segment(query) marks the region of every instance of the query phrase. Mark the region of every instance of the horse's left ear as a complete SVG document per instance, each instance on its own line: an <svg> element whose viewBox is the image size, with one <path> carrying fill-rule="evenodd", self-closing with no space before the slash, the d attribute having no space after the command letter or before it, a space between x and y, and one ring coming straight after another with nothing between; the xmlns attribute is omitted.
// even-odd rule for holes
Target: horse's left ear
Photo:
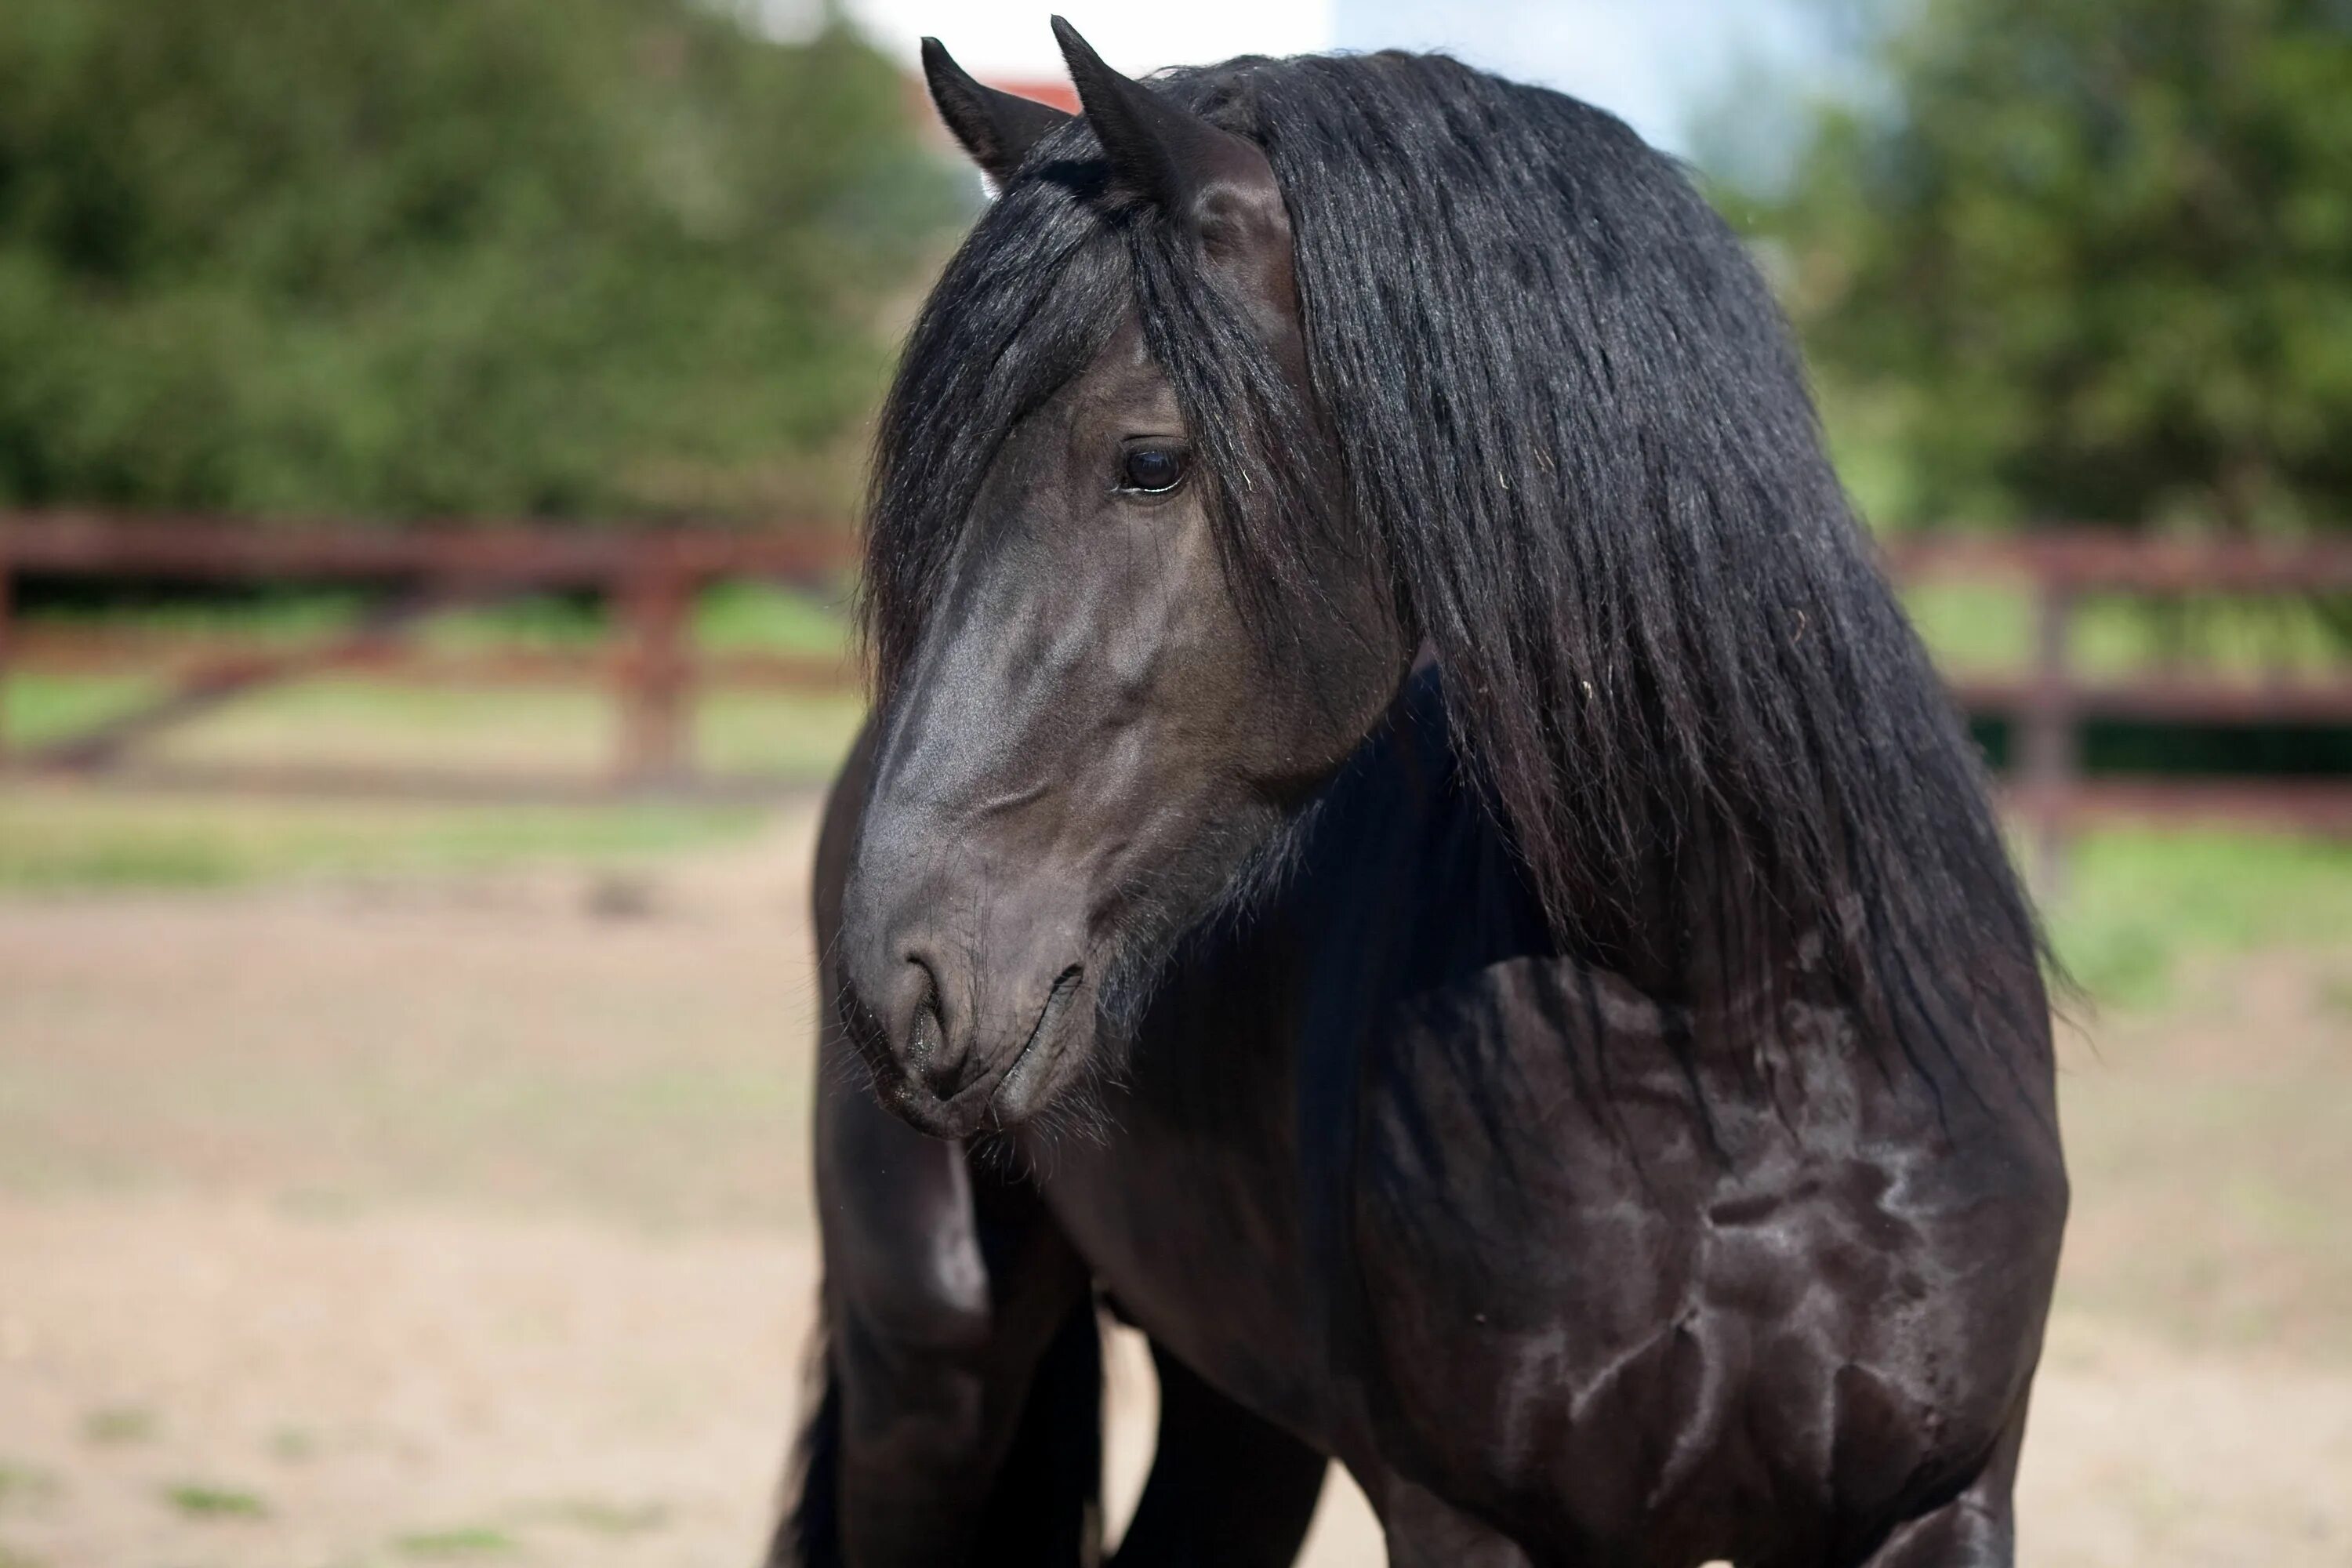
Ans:
<svg viewBox="0 0 2352 1568"><path fill-rule="evenodd" d="M1007 184L1032 145L1072 117L1055 107L984 86L962 69L936 37L926 37L921 43L921 58L933 102L950 132L998 189Z"/></svg>
<svg viewBox="0 0 2352 1568"><path fill-rule="evenodd" d="M1103 145L1118 191L1150 204L1196 230L1213 254L1226 259L1280 259L1282 289L1289 291L1289 224L1272 165L1257 144L1223 130L1108 66L1066 20L1055 16L1051 22L1087 119Z"/></svg>

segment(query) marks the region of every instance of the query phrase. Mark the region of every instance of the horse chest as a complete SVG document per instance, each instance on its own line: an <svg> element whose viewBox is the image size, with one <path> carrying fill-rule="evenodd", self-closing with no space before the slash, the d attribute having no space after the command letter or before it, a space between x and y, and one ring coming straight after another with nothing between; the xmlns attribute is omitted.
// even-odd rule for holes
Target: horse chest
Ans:
<svg viewBox="0 0 2352 1568"><path fill-rule="evenodd" d="M1044 1184L1048 1203L1119 1312L1249 1408L1328 1449L1333 1443L1318 1302L1297 1188L1283 1178L1273 1140L1255 1140L1239 1129L1208 1141L1129 1096L1114 1095L1106 1109L1120 1129L1111 1146L1054 1151Z"/></svg>
<svg viewBox="0 0 2352 1568"><path fill-rule="evenodd" d="M1047 1198L1120 1309L1223 1392L1349 1463L1371 1492L1402 1481L1538 1540L1579 1542L1590 1561L1657 1563L1807 1551L1964 1475L2013 1418L2032 1369L2063 1211L2063 1184L2042 1107L1995 1094L2000 1108L1885 1057L1830 1012L1789 1014L1785 1028L1680 1025L1624 983L1553 954L1447 961L1428 971L1271 935L1183 975L1164 993L1126 1074L1104 1100L1108 1141L1058 1148L1045 1161Z"/></svg>

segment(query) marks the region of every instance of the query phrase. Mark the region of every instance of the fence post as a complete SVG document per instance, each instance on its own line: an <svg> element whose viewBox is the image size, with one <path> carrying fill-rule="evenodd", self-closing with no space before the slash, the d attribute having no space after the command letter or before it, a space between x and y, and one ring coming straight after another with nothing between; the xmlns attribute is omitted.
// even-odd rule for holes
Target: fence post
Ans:
<svg viewBox="0 0 2352 1568"><path fill-rule="evenodd" d="M2032 674L2019 737L2018 773L2020 791L2033 843L2032 878L2039 898L2051 901L2061 896L2064 874L2065 826L2079 773L2079 750L2069 658L2071 620L2075 592L2072 582L2047 569L2035 584L2035 636Z"/></svg>
<svg viewBox="0 0 2352 1568"><path fill-rule="evenodd" d="M658 541L649 541L624 568L625 575L614 585L613 597L625 643L618 662L619 744L615 769L619 782L638 786L684 783L692 773L689 724L692 669L688 645L691 607L698 582Z"/></svg>

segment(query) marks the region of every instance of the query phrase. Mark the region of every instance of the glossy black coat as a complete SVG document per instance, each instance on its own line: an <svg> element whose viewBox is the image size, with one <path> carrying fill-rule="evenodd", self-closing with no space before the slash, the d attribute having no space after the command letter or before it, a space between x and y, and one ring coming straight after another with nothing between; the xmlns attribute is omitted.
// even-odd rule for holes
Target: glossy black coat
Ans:
<svg viewBox="0 0 2352 1568"><path fill-rule="evenodd" d="M1590 107L1420 56L1237 62L1145 85L1117 75L1063 26L1083 121L1009 106L929 52L942 114L1005 190L925 308L883 419L864 590L881 702L828 807L815 890L825 998L816 1147L828 1332L780 1563L1066 1565L1092 1560L1099 1462L1098 1300L1150 1333L1163 1373L1162 1440L1121 1564L1287 1563L1332 1458L1362 1483L1399 1564L2000 1565L2014 1559L2010 1499L2066 1203L2037 944L1967 741L1840 495L1776 312L1739 245L1667 162ZM1189 462L1190 481L1160 489L1122 479L1139 447Z"/></svg>
<svg viewBox="0 0 2352 1568"><path fill-rule="evenodd" d="M1288 1562L1327 1454L1347 1464L1382 1515L1394 1563L1978 1564L2013 1560L2010 1496L2066 1201L2049 1078L1890 1062L1831 1007L1811 1008L1792 1052L1686 1020L1559 949L1444 737L1439 678L1426 669L1307 819L1295 874L1251 916L1196 937L1142 1020L1125 1081L1105 1091L1103 1136L1024 1148L1017 1178L890 1120L836 1060L824 1074L819 1150L831 1315L837 1339L892 1342L887 1373L841 1364L861 1477L845 1502L909 1536L845 1554L856 1563L1025 1560L979 1522L1011 1447L1012 1394L1092 1283L1207 1388L1212 1411L1166 1436L1155 1489L1188 1493L1192 1507L1146 1510L1120 1562ZM819 933L826 941L860 782L855 763L828 817ZM1247 1440L1263 1449L1240 1476L1187 1479ZM932 1408L953 1388L966 1403L949 1419Z"/></svg>

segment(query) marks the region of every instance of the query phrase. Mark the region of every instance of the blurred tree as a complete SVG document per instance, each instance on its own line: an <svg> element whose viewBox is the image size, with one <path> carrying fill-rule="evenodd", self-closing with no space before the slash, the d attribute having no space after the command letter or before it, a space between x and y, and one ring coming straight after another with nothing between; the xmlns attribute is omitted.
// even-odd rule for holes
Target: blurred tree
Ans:
<svg viewBox="0 0 2352 1568"><path fill-rule="evenodd" d="M836 502L847 434L877 390L890 310L957 208L960 180L917 144L900 78L838 24L793 47L758 38L716 5L671 0L10 0L0 7L0 505L61 501L373 515L737 513Z"/></svg>
<svg viewBox="0 0 2352 1568"><path fill-rule="evenodd" d="M1775 261L1864 497L1885 522L2094 521L2129 526L2202 525L2249 531L2352 525L2352 4L2345 0L1914 0L1878 11L1868 89L1818 109L1785 184L1730 193Z"/></svg>

